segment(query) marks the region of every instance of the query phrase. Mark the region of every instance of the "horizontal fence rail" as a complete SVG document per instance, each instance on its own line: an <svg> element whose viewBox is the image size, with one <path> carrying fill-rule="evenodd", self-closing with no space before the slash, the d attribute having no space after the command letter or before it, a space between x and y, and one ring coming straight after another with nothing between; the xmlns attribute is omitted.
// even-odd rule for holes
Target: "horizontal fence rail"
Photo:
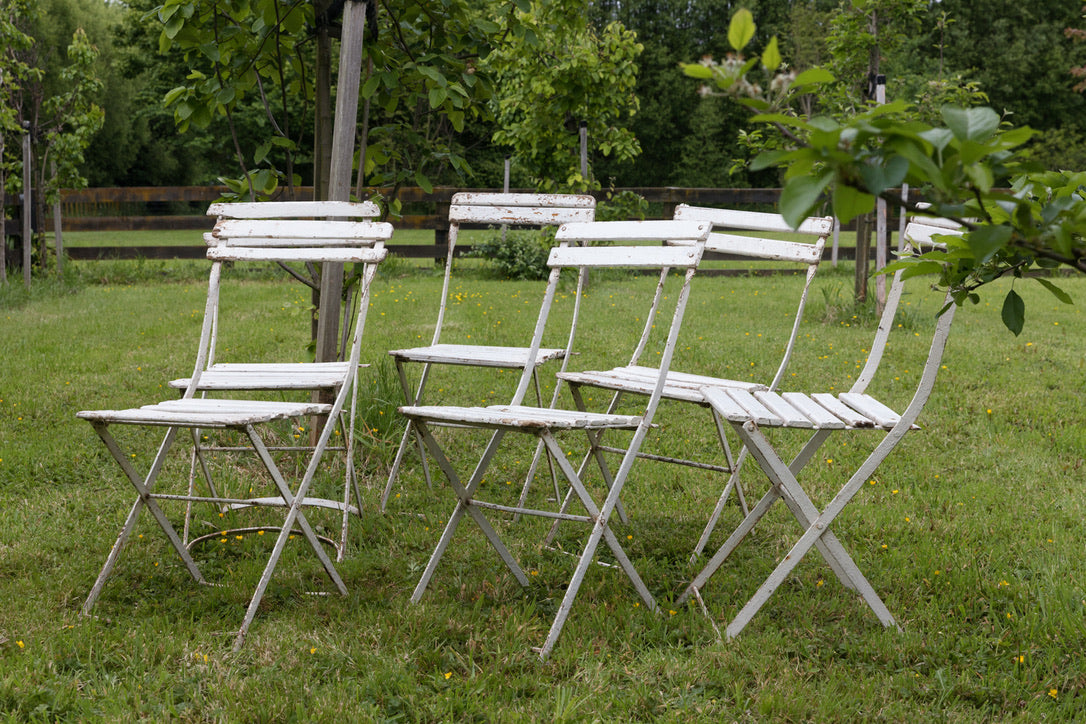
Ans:
<svg viewBox="0 0 1086 724"><path fill-rule="evenodd" d="M175 230L210 231L215 220L204 213L208 205L218 200L230 190L224 186L200 186L196 187L117 187L62 191L60 206L62 231L136 231ZM453 187L435 187L430 193L416 187L404 187L395 192L405 211L402 216L389 218L397 228L435 231L435 245L388 245L389 251L405 258L443 258L447 251L448 207L453 195L462 191L486 192L494 189L472 189ZM670 218L678 204L728 207L771 206L779 202L780 188L745 189L658 187L628 187L594 193L598 201L605 202L610 193L627 191L639 195L651 205L650 218ZM64 246L65 257L75 260L121 259L203 259L206 253L206 246ZM19 198L8 196L2 200L10 210L9 219L19 217ZM296 187L293 199L312 200L313 187ZM7 225L7 235L19 237L22 226L10 220ZM55 232L53 217L50 213L42 224L46 232ZM854 259L854 249L841 248L837 258ZM378 189L373 192L388 199L392 191ZM462 254L471 253L471 247L463 244L457 251ZM887 227L897 229L897 218L890 218ZM707 258L728 259L728 255L707 255Z"/></svg>

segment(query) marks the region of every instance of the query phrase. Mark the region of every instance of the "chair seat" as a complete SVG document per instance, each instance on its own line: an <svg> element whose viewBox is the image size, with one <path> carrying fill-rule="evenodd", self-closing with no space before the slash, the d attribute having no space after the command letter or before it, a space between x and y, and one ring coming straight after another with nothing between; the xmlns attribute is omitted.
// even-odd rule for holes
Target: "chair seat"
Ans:
<svg viewBox="0 0 1086 724"><path fill-rule="evenodd" d="M589 371L573 373L559 373L557 377L574 385L585 385L610 390L640 394L651 394L659 373L653 368L635 365L616 367L606 371ZM734 388L750 391L758 391L768 389L764 384L719 378L679 372L669 372L662 395L663 399L674 400L704 404L701 388L707 386L716 386Z"/></svg>
<svg viewBox="0 0 1086 724"><path fill-rule="evenodd" d="M217 363L202 372L198 381L197 389L204 390L305 390L338 388L346 377L349 367L349 362L326 362L322 363ZM180 378L169 381L170 388L187 389L192 378Z"/></svg>
<svg viewBox="0 0 1086 724"><path fill-rule="evenodd" d="M76 414L79 418L101 423L211 428L242 427L287 418L329 414L332 405L316 403L205 399L171 400L131 409L83 411Z"/></svg>
<svg viewBox="0 0 1086 724"><path fill-rule="evenodd" d="M637 428L643 417L637 416L564 410L514 405L482 407L428 406L407 406L399 408L399 412L409 418L431 422L451 424L465 424L479 427L528 430L534 428L556 430L577 429L581 430L610 428L629 429Z"/></svg>
<svg viewBox="0 0 1086 724"><path fill-rule="evenodd" d="M900 415L870 395L853 393L832 394L828 393L807 394L795 392L778 393L766 391L752 393L742 390L708 387L702 390L705 399L729 422L740 423L751 421L760 426L814 429L891 429L900 419ZM920 429L914 424L910 429Z"/></svg>
<svg viewBox="0 0 1086 724"><path fill-rule="evenodd" d="M510 347L456 344L438 344L429 346L395 350L388 352L399 361L502 368L522 368L528 363L530 349L525 347ZM565 356L565 349L541 348L536 359L536 366Z"/></svg>

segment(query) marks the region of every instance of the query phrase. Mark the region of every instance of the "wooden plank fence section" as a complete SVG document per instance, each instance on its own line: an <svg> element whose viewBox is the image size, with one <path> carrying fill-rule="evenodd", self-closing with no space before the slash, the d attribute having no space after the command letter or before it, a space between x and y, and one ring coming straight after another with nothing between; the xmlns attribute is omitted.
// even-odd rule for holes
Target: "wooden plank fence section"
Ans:
<svg viewBox="0 0 1086 724"><path fill-rule="evenodd" d="M215 220L204 213L206 207L229 190L224 186L200 186L196 187L114 187L63 191L61 204L63 231L191 230L197 232L211 230ZM486 192L491 189L469 189L454 187L435 187L430 193L415 187L404 187L395 192L404 207L415 206L410 212L392 220L396 228L435 231L435 245L389 245L389 251L406 258L440 258L446 253L445 238L448 227L448 205L455 193L466 191ZM780 189L729 189L662 187L631 187L614 190L636 193L658 208L655 218L670 218L677 204L734 207L772 205L779 201ZM203 259L206 251L204 245L121 247L117 246L73 247L65 245L66 257L76 260L119 259ZM312 200L313 187L296 187L294 197L300 200ZM18 219L18 199L0 197ZM838 258L854 259L854 249L839 249ZM53 218L43 219L44 231L53 232ZM606 201L607 191L594 193L598 201ZM8 222L8 235L19 236L21 232L11 233L16 224ZM706 254L707 259L728 259L725 255ZM470 253L470 246L463 246L458 253ZM423 214L416 209L421 205L429 207ZM387 198L391 191L376 190ZM890 228L896 228L896 219L890 219Z"/></svg>

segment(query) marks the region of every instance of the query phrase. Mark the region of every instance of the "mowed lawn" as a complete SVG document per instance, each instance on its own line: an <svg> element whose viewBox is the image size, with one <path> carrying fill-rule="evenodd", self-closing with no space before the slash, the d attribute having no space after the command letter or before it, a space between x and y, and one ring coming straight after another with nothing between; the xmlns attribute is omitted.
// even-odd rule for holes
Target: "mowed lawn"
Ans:
<svg viewBox="0 0 1086 724"><path fill-rule="evenodd" d="M999 309L1010 281L983 290L981 304L960 309L934 396L920 422L833 526L902 628L884 630L859 598L844 590L816 552L808 556L738 639L722 642L717 635L793 543L799 528L783 508L770 514L702 592L709 614L673 602L699 567L687 560L723 483L720 475L640 462L623 495L631 523L614 527L661 606L648 613L618 569L592 569L551 659L542 665L530 648L542 642L572 570L573 558L540 547L547 522L493 518L533 580L522 590L470 522L463 526L420 604L407 601L453 504L444 484L430 492L412 455L385 515L376 506L400 432L398 383L385 351L429 340L441 277L394 263L376 283L368 321L359 436L366 514L352 529L347 558L339 565L350 595L307 595L331 587L303 542L289 546L240 655L229 651L270 543L252 535L199 546L194 555L216 587L195 585L150 518L144 517L89 619L79 610L135 496L79 410L137 405L173 395L165 382L190 372L207 288L197 261L179 271L168 262L127 271L86 261L67 285L39 282L30 297L7 290L0 298L0 511L0 711L8 720L425 721L1070 721L1086 710L1086 402L1086 278L1059 279L1077 303L1067 307L1029 279L1014 282L1027 303L1027 327L1017 339L1001 325ZM797 276L697 278L675 368L768 381L780 357L799 290ZM870 316L850 310L851 270L821 270L785 389L842 390L857 373L874 332ZM229 300L246 310L233 316L223 357L251 354L306 359L309 292L286 279L253 274ZM543 283L501 281L474 273L454 289L450 337L486 343L526 342L537 311ZM901 405L914 388L939 300L919 279L906 303L875 393ZM705 410L664 407L648 446L654 452L714 451L715 433ZM823 505L878 436L856 433L833 438L807 470L812 496ZM434 375L431 401L489 403L507 400L516 375L455 370ZM651 278L599 275L588 295L619 310L642 308L655 285ZM629 330L604 311L581 321L599 340L573 366L601 364ZM487 484L517 490L532 449L521 445L504 453ZM120 430L140 469L152 459L158 433ZM454 461L470 469L481 440L460 430ZM751 496L766 489L756 467L748 464L743 480ZM731 503L712 544L719 545L740 515ZM580 530L565 526L559 541L566 550L579 551ZM175 483L188 474L183 449L167 470ZM559 315L572 305L572 285L562 288ZM531 493L543 501L551 484L539 478ZM224 516L222 526L246 524L240 513Z"/></svg>

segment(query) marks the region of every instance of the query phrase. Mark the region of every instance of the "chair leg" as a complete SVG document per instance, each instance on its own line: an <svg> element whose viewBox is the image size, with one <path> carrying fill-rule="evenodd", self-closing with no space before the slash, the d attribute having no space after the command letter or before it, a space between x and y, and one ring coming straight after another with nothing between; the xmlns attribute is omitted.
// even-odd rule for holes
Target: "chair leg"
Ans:
<svg viewBox="0 0 1086 724"><path fill-rule="evenodd" d="M650 610L656 610L656 602L622 548L617 538L608 527L608 521L618 502L621 490L621 481L610 486L603 505L597 509L576 471L565 458L560 447L548 430L541 435L556 462L595 522L544 644L537 650L542 661L547 659L560 635L588 568L595 559L595 554L601 539L605 540L641 598Z"/></svg>
<svg viewBox="0 0 1086 724"><path fill-rule="evenodd" d="M289 508L271 554L249 604L241 626L236 636L233 650L236 654L241 648L279 559L296 523L313 549L325 570L341 595L347 595L347 588L301 510L306 494L314 476L321 456L316 451L296 492L292 494L270 454L256 430L251 426L246 426L245 431L258 455ZM326 429L318 443L318 450L326 444L329 433Z"/></svg>
<svg viewBox="0 0 1086 724"><path fill-rule="evenodd" d="M142 509L146 507L160 527L194 579L200 583L207 583L180 537L151 496L151 490L168 452L176 439L178 428L169 427L146 477L141 477L131 464L108 429L108 424L96 421L92 423L98 435L137 491L138 497L133 506L82 609L83 614L87 615L96 601L106 580L114 568L123 548L135 527Z"/></svg>
<svg viewBox="0 0 1086 724"><path fill-rule="evenodd" d="M439 541L410 599L412 603L418 603L426 589L450 541L465 513L471 516L522 587L529 584L528 578L481 511L471 503L472 497L480 485L486 470L497 450L505 432L501 430L495 430L466 487L462 484L455 470L425 423L420 422L417 426L429 452L445 475L458 500Z"/></svg>

